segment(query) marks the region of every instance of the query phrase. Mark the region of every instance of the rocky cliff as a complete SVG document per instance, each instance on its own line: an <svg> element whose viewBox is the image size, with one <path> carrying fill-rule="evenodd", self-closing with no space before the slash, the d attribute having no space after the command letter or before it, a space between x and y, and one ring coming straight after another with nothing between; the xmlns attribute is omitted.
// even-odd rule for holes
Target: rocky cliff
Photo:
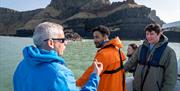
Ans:
<svg viewBox="0 0 180 91"><path fill-rule="evenodd" d="M112 33L111 37L118 36L122 39L142 39L144 38L143 33L144 27L148 24L153 23L155 22L160 24L161 26L164 22L157 16L156 15L156 11L143 5L139 5L133 0L128 0L121 2L116 2L112 3L111 4L109 0L51 0L51 2L46 8L42 9L33 10L33 11L20 12L13 10L4 8L0 8L0 34L7 35L29 36L32 36L33 31L35 26L40 23L45 21L49 21L54 22L61 24L65 27L65 31L69 31L70 30L72 32L67 32L68 34L66 35L71 36L70 33L72 33L72 35L79 36L79 35L84 38L92 38L91 31L90 33L91 28L92 28L98 25L105 25L111 28L112 32ZM177 33L173 33L178 36L179 32ZM171 35L172 35L173 34L169 35L171 41Z"/></svg>
<svg viewBox="0 0 180 91"><path fill-rule="evenodd" d="M16 30L19 28L23 27L25 23L26 23L36 14L42 10L42 9L33 10L33 11L20 12L13 10L5 8L0 8L0 34L3 35L12 35L16 34Z"/></svg>

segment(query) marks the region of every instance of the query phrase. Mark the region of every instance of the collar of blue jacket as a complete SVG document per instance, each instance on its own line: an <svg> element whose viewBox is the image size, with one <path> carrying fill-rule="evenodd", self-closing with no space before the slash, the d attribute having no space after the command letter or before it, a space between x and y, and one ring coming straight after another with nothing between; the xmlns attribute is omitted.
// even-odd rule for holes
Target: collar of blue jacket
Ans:
<svg viewBox="0 0 180 91"><path fill-rule="evenodd" d="M27 60L31 62L27 62L33 65L35 65L43 63L54 62L52 61L58 62L62 64L64 64L64 59L60 56L58 56L57 52L53 50L48 51L43 49L40 49L36 47L32 46L28 46L24 48L23 51L24 60Z"/></svg>

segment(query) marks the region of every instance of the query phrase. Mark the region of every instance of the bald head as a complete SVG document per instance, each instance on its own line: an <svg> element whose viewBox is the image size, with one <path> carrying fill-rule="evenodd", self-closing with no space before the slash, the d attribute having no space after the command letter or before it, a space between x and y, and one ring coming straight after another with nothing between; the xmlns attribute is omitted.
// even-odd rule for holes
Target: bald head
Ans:
<svg viewBox="0 0 180 91"><path fill-rule="evenodd" d="M58 37L62 38L60 37L64 38L64 36L63 27L60 25L55 23L49 22L43 22L45 23L40 23L40 24L36 26L33 36L33 41L36 46L40 48L44 45L44 40L54 38L60 38Z"/></svg>

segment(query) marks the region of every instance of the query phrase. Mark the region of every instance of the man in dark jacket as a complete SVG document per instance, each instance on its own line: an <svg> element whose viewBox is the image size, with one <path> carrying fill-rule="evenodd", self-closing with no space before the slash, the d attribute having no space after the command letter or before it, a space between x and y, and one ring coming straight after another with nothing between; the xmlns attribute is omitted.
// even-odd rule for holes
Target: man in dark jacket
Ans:
<svg viewBox="0 0 180 91"><path fill-rule="evenodd" d="M144 42L136 51L133 55L125 65L125 70L128 71L133 67L136 65L137 65L136 71L135 71L133 87L134 91L173 91L174 88L176 83L177 75L177 62L176 55L174 51L171 47L168 46L168 38L164 35L162 34L162 30L160 26L157 24L150 24L145 28L146 38Z"/></svg>

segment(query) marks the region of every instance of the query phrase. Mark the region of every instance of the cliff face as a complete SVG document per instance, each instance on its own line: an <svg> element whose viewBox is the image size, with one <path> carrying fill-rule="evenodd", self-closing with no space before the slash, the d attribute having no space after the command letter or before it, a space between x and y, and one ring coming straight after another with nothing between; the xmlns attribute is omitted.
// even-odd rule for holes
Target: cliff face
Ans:
<svg viewBox="0 0 180 91"><path fill-rule="evenodd" d="M78 13L77 13L64 21L63 24L68 25L68 28L70 28L74 30L75 32L79 33L82 37L86 37L91 38L92 35L91 34L89 30L94 27L98 25L105 25L111 28L112 30L112 32L111 37L120 36L121 39L143 39L144 37L144 31L143 31L146 25L150 24L155 22L160 24L161 26L164 22L159 19L160 18L156 16L156 13L149 8L142 5L139 5L134 2L129 2L131 1L127 2L122 2L114 3L110 5L108 5L96 10L87 12L86 11L82 11ZM110 8L107 7L112 7Z"/></svg>
<svg viewBox="0 0 180 91"><path fill-rule="evenodd" d="M13 10L5 8L0 8L0 34L3 35L12 35L16 34L16 30L19 28L23 27L25 23L29 21L33 16L42 10L42 9L33 10L33 11L20 12Z"/></svg>
<svg viewBox="0 0 180 91"><path fill-rule="evenodd" d="M154 22L158 23L162 25L164 23L160 18L156 16L156 12L150 8L147 7L142 5L138 5L134 0L129 0L121 2L110 3L110 1L108 0L51 0L51 3L44 9L33 10L33 11L20 12L4 8L0 8L0 34L4 34L6 35L11 34L21 36L31 36L36 25L42 22L47 21L55 22L61 24L65 27L65 31L67 30L71 30L71 32L75 32L79 34L84 38L92 38L91 33L89 30L94 27L98 25L105 25L111 28L112 30L112 37L116 36L120 36L123 39L142 39L143 37L143 30L146 25Z"/></svg>

